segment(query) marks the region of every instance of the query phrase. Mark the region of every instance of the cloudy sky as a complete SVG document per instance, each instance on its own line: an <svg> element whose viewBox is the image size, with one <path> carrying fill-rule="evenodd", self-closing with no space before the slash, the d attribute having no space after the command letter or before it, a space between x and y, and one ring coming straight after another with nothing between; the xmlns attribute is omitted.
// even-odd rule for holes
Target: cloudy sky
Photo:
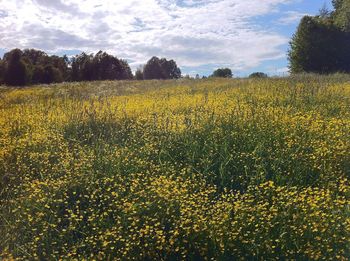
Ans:
<svg viewBox="0 0 350 261"><path fill-rule="evenodd" d="M270 74L281 74L287 70L286 53L288 49L288 42L302 16L306 14L316 14L325 3L331 8L330 0L168 0L0 0L0 55L13 48L37 48L52 54L65 54L72 55L85 51L94 53L101 49L128 61L133 69L144 63L152 56L171 58L177 61L184 74L193 74L207 75L219 67L230 67L236 75L244 76L254 71L264 71Z"/></svg>

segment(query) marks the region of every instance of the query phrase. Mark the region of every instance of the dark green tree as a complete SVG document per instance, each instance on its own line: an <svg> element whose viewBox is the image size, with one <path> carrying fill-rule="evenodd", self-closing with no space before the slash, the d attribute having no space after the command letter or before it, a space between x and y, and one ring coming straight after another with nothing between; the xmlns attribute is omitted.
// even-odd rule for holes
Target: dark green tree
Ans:
<svg viewBox="0 0 350 261"><path fill-rule="evenodd" d="M71 77L73 81L81 81L104 80L116 80L133 79L132 72L128 64L125 60L121 60L105 52L99 51L96 55L83 53L72 58L71 63Z"/></svg>
<svg viewBox="0 0 350 261"><path fill-rule="evenodd" d="M22 58L26 65L28 70L31 77L31 83L35 84L44 83L61 82L65 80L69 79L68 61L66 57L60 57L55 55L49 56L44 52L39 50L33 49L25 49L23 52Z"/></svg>
<svg viewBox="0 0 350 261"><path fill-rule="evenodd" d="M37 65L42 64L48 62L49 58L49 56L44 52L39 50L33 49L24 49L23 52L22 57L24 61L28 64Z"/></svg>
<svg viewBox="0 0 350 261"><path fill-rule="evenodd" d="M133 79L133 76L132 71L127 61L122 59L119 60L119 61L121 65L121 70L122 68L119 78L116 79L125 80L129 80Z"/></svg>
<svg viewBox="0 0 350 261"><path fill-rule="evenodd" d="M173 60L169 60L169 61L164 58L160 59L160 65L162 69L162 74L164 79L177 79L181 77L181 71L179 67L178 69L176 62Z"/></svg>
<svg viewBox="0 0 350 261"><path fill-rule="evenodd" d="M90 81L94 80L95 77L96 79L96 72L95 74L93 70L97 68L93 68L93 55L91 54L89 55L84 52L72 58L71 62L72 70L72 80L75 81Z"/></svg>
<svg viewBox="0 0 350 261"><path fill-rule="evenodd" d="M4 79L6 84L8 85L15 86L23 86L27 84L28 82L28 71L26 65L22 59L22 51L19 49L15 49L4 55L5 65L5 75Z"/></svg>
<svg viewBox="0 0 350 261"><path fill-rule="evenodd" d="M290 49L288 55L290 63L290 69L292 73L310 72L317 73L328 73L335 72L339 70L338 64L340 63L338 46L340 38L339 30L332 24L317 17L304 16L301 21L296 32L293 37L290 43Z"/></svg>
<svg viewBox="0 0 350 261"><path fill-rule="evenodd" d="M0 58L0 85L4 83L4 80L5 68L3 60Z"/></svg>
<svg viewBox="0 0 350 261"><path fill-rule="evenodd" d="M318 15L313 17L307 16L302 19L290 43L290 49L288 54L290 65L289 65L291 73L311 72L318 73L350 72L350 0L333 0L334 11L330 12L323 8Z"/></svg>
<svg viewBox="0 0 350 261"><path fill-rule="evenodd" d="M177 66L176 62L173 60L168 60L164 58L160 59L159 58L154 56L147 62L143 69L143 78L146 79L176 79L181 77L181 71Z"/></svg>
<svg viewBox="0 0 350 261"><path fill-rule="evenodd" d="M32 82L33 84L37 84L44 83L45 81L45 70L43 66L41 65L36 65L33 70L32 77Z"/></svg>
<svg viewBox="0 0 350 261"><path fill-rule="evenodd" d="M46 65L44 69L44 74L43 83L49 84L54 83L62 82L63 80L62 74L61 74L60 70L55 67L52 65Z"/></svg>
<svg viewBox="0 0 350 261"><path fill-rule="evenodd" d="M334 9L333 16L335 25L345 32L350 32L350 0L333 0L333 4L335 11Z"/></svg>
<svg viewBox="0 0 350 261"><path fill-rule="evenodd" d="M255 72L251 74L250 73L249 78L268 78L268 75L266 73L260 72Z"/></svg>
<svg viewBox="0 0 350 261"><path fill-rule="evenodd" d="M231 78L233 77L233 73L232 73L231 69L227 68L220 68L216 70L213 73L211 77L216 77L227 78Z"/></svg>
<svg viewBox="0 0 350 261"><path fill-rule="evenodd" d="M61 57L54 55L53 55L49 57L49 61L46 63L52 65L53 67L59 71L61 81L66 81L69 79L69 75L68 58L65 56Z"/></svg>
<svg viewBox="0 0 350 261"><path fill-rule="evenodd" d="M144 67L143 74L143 76L145 80L154 79L165 79L163 75L162 68L160 64L160 59L157 57L152 57L146 64Z"/></svg>
<svg viewBox="0 0 350 261"><path fill-rule="evenodd" d="M70 80L73 81L81 81L81 65L78 59L79 57L77 54L76 56L71 58L70 61L71 67Z"/></svg>

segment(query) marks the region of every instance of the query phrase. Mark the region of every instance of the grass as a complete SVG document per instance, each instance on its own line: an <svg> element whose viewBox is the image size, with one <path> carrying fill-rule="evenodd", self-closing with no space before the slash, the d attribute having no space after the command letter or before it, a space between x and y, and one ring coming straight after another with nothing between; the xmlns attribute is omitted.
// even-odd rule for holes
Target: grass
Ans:
<svg viewBox="0 0 350 261"><path fill-rule="evenodd" d="M348 259L350 255L350 184L350 88L349 77L345 75L322 76L306 75L281 79L218 79L162 81L132 81L75 83L17 89L4 87L0 89L0 235L0 247L3 259L61 259L174 260L189 259L193 260L272 259Z"/></svg>

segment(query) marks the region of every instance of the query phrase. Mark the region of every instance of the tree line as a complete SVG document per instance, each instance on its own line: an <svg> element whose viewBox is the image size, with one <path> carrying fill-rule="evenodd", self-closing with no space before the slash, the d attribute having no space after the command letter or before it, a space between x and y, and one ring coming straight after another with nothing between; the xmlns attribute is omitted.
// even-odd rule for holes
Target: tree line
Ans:
<svg viewBox="0 0 350 261"><path fill-rule="evenodd" d="M350 73L350 0L332 0L334 11L329 11L325 7L321 9L319 14L315 16L307 16L303 17L290 43L290 49L288 54L290 63L290 69L291 73L303 73L301 72L326 74L329 73L339 72Z"/></svg>
<svg viewBox="0 0 350 261"><path fill-rule="evenodd" d="M181 71L174 60L168 60L164 58L153 57L141 68L137 70L135 76L133 75L130 67L127 61L116 57L100 50L97 54L87 54L84 52L69 58L65 55L62 57L55 55L49 55L40 50L32 49L28 49L22 50L18 49L14 49L4 54L3 59L0 58L0 84L4 84L12 86L21 86L33 84L45 84L76 81L118 80L145 79L175 79L181 77Z"/></svg>
<svg viewBox="0 0 350 261"><path fill-rule="evenodd" d="M94 81L105 80L129 80L133 79L140 80L163 79L177 79L182 77L181 71L174 60L168 60L165 58L152 57L145 65L138 67L134 76L127 61L116 57L100 50L97 54L88 54L84 52L69 58L66 54L62 57L55 55L49 55L43 51L34 49L14 49L4 54L3 59L0 58L0 84L4 84L12 86L21 86L35 84L47 84L65 82ZM232 78L233 76L231 69L227 68L217 68L210 77L215 77Z"/></svg>

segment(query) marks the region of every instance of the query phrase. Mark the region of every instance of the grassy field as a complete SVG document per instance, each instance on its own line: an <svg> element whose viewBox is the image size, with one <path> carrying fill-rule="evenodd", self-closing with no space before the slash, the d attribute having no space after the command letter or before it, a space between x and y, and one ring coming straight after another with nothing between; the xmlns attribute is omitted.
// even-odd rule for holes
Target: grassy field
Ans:
<svg viewBox="0 0 350 261"><path fill-rule="evenodd" d="M0 248L3 258L55 260L88 259L111 260L182 260L287 259L310 259L349 260L350 253L350 76L307 76L294 78L253 80L241 79L226 79L76 83L18 89L0 88Z"/></svg>

